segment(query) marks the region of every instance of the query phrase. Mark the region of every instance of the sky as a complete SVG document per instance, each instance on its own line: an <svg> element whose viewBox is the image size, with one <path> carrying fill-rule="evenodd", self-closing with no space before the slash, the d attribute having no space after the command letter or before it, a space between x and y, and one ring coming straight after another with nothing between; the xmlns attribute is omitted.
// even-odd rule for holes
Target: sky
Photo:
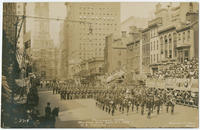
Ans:
<svg viewBox="0 0 200 130"><path fill-rule="evenodd" d="M125 20L131 16L139 17L148 18L152 17L153 12L154 14L155 8L156 3L151 2L153 3L136 2L138 3L134 2L124 2L126 3L121 3L121 22Z"/></svg>
<svg viewBox="0 0 200 130"><path fill-rule="evenodd" d="M131 16L140 17L149 18L151 19L155 16L153 15L155 11L155 5L158 3L152 2L124 2L122 3L121 4L121 11L120 9L121 17L121 22L125 20ZM60 18L63 19L66 17L67 13L66 8L63 2L59 2L61 3L51 3L49 4L49 8L50 14L49 12L50 17L56 18ZM54 41L54 42L57 46L59 43L59 37L60 25L63 21L62 20L58 21L54 21L56 20L50 22L50 28L51 36ZM163 5L164 7L169 3L162 3L162 7ZM177 3L173 3L173 6L177 5ZM55 10L56 8L56 12Z"/></svg>

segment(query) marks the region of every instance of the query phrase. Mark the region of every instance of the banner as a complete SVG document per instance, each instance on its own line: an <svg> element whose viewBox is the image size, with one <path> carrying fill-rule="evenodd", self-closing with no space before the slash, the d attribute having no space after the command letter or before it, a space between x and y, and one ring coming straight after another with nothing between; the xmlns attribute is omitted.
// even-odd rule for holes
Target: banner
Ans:
<svg viewBox="0 0 200 130"><path fill-rule="evenodd" d="M179 90L197 91L198 91L198 79L164 79L166 80L158 79L147 79L146 82L147 87L158 88L173 88Z"/></svg>

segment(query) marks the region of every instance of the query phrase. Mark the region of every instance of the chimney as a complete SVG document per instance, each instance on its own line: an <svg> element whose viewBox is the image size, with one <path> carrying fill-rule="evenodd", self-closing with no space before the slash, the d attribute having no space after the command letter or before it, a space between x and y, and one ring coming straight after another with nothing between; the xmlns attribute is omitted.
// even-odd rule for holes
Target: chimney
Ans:
<svg viewBox="0 0 200 130"><path fill-rule="evenodd" d="M126 31L122 31L122 37L126 37Z"/></svg>

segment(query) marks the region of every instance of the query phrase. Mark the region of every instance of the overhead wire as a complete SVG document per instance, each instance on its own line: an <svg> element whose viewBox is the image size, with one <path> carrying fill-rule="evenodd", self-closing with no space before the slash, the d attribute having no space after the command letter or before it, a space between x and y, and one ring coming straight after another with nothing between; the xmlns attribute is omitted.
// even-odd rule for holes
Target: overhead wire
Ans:
<svg viewBox="0 0 200 130"><path fill-rule="evenodd" d="M60 19L60 21L69 22L67 21L72 22L76 22L85 24L89 24L89 34L92 34L93 30L92 27L92 23L86 21L72 20L68 19L56 18L46 17L36 16L22 15L7 14L3 14L3 16L10 16L21 17L22 19L25 18L34 18L32 19L36 18L35 19L53 20L59 21Z"/></svg>
<svg viewBox="0 0 200 130"><path fill-rule="evenodd" d="M22 17L27 18L33 18L40 19L53 20L60 21L58 20L67 21L74 22L85 23L92 24L92 23L85 21L72 20L68 19L56 18L47 17L35 16L23 15L19 15L7 14L3 14L3 16L11 16L20 17L24 18Z"/></svg>

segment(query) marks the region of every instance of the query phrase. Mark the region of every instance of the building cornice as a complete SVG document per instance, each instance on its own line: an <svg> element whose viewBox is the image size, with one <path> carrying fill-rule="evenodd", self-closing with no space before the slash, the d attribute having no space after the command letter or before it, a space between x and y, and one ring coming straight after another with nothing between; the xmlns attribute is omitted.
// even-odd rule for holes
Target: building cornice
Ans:
<svg viewBox="0 0 200 130"><path fill-rule="evenodd" d="M160 25L161 23L162 25L162 18L160 17L158 17L148 22L148 28L156 27Z"/></svg>
<svg viewBox="0 0 200 130"><path fill-rule="evenodd" d="M138 39L132 42L127 44L127 46L134 45L132 44L139 43L141 39Z"/></svg>
<svg viewBox="0 0 200 130"><path fill-rule="evenodd" d="M166 32L172 30L176 29L176 26L174 25L168 25L170 26L166 26L158 30L158 33L161 34Z"/></svg>

